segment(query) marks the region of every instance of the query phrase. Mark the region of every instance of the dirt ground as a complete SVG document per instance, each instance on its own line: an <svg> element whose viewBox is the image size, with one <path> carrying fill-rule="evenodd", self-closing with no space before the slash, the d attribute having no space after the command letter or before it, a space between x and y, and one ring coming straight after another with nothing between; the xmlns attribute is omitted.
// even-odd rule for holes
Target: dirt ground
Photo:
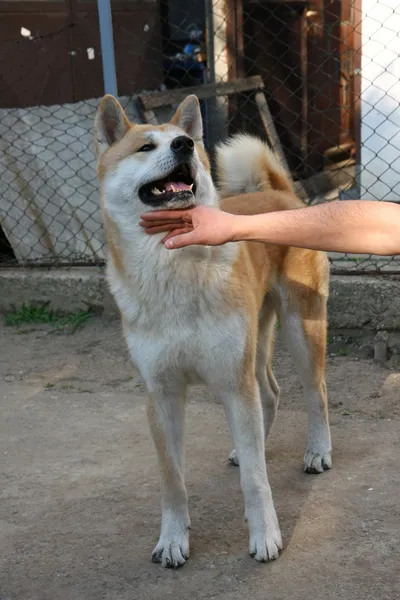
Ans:
<svg viewBox="0 0 400 600"><path fill-rule="evenodd" d="M302 460L306 437L306 415L298 379L288 357L278 345L274 370L282 389L281 408L268 445L269 476L286 548L277 562L260 566L247 555L248 540L237 468L227 464L231 442L222 408L201 388L193 389L188 406L187 477L192 523L190 561L179 571L166 570L149 559L157 539L160 517L158 477L155 452L148 431L145 412L146 395L143 383L130 364L117 322L95 319L73 335L61 335L48 326L1 329L0 363L0 600L156 600L160 599L283 600L396 600L400 593L399 539L400 373L351 356L329 357L327 373L334 454L333 470L317 476L302 473Z"/></svg>

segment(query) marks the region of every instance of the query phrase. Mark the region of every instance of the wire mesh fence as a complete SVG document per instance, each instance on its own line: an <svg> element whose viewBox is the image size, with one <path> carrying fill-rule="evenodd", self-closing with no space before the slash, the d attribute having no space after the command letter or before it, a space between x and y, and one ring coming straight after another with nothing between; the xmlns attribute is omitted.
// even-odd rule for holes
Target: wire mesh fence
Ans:
<svg viewBox="0 0 400 600"><path fill-rule="evenodd" d="M213 144L240 130L260 136L274 148L295 179L298 193L308 205L340 199L355 198L399 201L400 189L400 0L333 0L329 1L193 0L189 5L178 0L117 0L111 2L118 88L122 105L133 122L163 122L169 118L178 102L191 91L199 96L205 128L205 143L212 156ZM101 50L96 3L89 0L42 2L10 0L0 5L0 265L83 265L104 264L106 254L92 147L92 124L103 89ZM333 270L344 273L367 272L398 273L400 266L397 257L331 255Z"/></svg>

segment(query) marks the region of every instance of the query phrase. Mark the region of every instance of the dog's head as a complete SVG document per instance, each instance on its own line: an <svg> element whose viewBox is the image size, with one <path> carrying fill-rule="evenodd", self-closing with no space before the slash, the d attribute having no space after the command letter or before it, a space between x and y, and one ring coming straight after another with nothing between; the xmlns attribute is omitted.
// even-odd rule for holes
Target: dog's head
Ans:
<svg viewBox="0 0 400 600"><path fill-rule="evenodd" d="M109 95L104 97L98 110L95 122L94 142L98 163L98 175L103 187L105 204L107 208L113 207L131 215L139 215L146 210L174 209L187 208L197 205L214 205L216 201L216 192L211 178L209 162L202 141L203 130L199 104L196 96L189 96L182 103L169 123L159 126L130 124L121 106L115 98Z"/></svg>

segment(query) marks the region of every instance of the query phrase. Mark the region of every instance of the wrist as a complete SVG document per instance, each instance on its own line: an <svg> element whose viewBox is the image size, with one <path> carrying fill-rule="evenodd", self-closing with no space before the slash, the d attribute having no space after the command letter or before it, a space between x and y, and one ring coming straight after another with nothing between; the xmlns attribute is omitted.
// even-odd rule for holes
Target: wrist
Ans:
<svg viewBox="0 0 400 600"><path fill-rule="evenodd" d="M241 241L251 240L254 236L254 215L232 215L232 241L236 242Z"/></svg>

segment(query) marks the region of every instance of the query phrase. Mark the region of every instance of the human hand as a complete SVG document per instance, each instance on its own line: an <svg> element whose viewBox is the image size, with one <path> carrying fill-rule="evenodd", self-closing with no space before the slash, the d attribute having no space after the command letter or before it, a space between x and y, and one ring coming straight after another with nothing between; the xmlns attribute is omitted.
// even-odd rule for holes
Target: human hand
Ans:
<svg viewBox="0 0 400 600"><path fill-rule="evenodd" d="M171 211L156 211L142 214L140 224L148 234L164 232L169 232L162 240L166 248L171 249L181 248L190 245L206 245L217 246L234 240L237 224L237 216L210 207L201 206L191 209Z"/></svg>

